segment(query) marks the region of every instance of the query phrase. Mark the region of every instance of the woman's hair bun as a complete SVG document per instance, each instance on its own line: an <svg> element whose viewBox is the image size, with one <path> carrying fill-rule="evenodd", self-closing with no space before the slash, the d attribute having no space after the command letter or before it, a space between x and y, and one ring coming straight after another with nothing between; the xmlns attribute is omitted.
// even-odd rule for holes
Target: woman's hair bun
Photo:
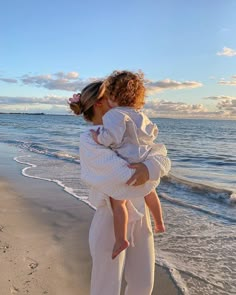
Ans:
<svg viewBox="0 0 236 295"><path fill-rule="evenodd" d="M71 110L77 115L78 115L82 114L83 110L82 111L81 104L79 103L70 103L69 105Z"/></svg>
<svg viewBox="0 0 236 295"><path fill-rule="evenodd" d="M80 115L82 113L81 102L81 93L76 93L78 94L73 94L73 95L70 99L69 97L68 103L71 109L76 115Z"/></svg>

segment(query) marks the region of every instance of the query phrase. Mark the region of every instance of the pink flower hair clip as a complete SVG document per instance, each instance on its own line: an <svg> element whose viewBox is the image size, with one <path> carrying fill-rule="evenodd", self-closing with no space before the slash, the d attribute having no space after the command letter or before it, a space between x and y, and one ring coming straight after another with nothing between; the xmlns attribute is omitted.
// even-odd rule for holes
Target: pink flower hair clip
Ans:
<svg viewBox="0 0 236 295"><path fill-rule="evenodd" d="M72 98L68 98L70 99L68 100L70 104L73 103L78 103L80 101L81 95L80 93L76 94L73 94L73 97Z"/></svg>

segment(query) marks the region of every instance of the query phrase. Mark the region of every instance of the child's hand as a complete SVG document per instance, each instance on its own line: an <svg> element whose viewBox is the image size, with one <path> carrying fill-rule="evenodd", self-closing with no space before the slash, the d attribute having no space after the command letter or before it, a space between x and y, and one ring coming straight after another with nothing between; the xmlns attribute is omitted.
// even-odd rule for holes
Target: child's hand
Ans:
<svg viewBox="0 0 236 295"><path fill-rule="evenodd" d="M100 144L98 140L98 137L100 129L99 127L96 131L91 129L91 131L90 129L91 135L94 141L98 144Z"/></svg>

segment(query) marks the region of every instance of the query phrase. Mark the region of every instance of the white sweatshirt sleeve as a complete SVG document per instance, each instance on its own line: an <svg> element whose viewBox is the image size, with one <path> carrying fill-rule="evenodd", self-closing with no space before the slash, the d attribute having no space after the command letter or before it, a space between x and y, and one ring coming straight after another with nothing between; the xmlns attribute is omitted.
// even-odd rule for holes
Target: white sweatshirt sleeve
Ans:
<svg viewBox="0 0 236 295"><path fill-rule="evenodd" d="M152 146L152 149L149 154L147 158L143 163L147 166L149 173L149 178L150 180L154 180L162 177L168 175L169 172L171 168L171 162L169 158L167 156L167 151L165 146L166 145L157 143Z"/></svg>
<svg viewBox="0 0 236 295"><path fill-rule="evenodd" d="M126 128L126 115L122 113L117 111L115 107L114 109L109 110L103 117L103 125L100 129L98 137L98 142L103 145L107 147L115 147L121 144Z"/></svg>

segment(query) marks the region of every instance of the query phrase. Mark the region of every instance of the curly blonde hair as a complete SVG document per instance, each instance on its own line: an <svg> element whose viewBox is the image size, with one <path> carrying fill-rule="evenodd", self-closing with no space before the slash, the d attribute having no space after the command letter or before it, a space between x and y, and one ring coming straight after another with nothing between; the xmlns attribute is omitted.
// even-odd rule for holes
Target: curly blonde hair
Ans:
<svg viewBox="0 0 236 295"><path fill-rule="evenodd" d="M142 108L145 102L145 95L144 76L142 72L135 73L128 71L115 71L110 75L109 75L105 81L106 87L105 93L107 97L109 97L112 101L116 102L120 106L129 106L138 109Z"/></svg>

